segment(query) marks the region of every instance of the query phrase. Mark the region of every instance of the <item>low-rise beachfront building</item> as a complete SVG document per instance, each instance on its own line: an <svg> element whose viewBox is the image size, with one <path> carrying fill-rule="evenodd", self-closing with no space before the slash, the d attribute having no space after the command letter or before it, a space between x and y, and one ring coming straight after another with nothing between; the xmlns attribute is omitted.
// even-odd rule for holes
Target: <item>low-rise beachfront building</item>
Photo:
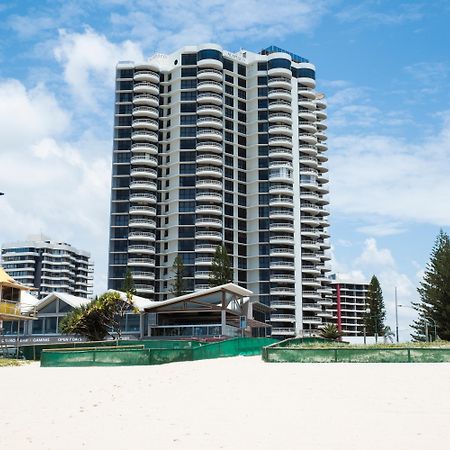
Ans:
<svg viewBox="0 0 450 450"><path fill-rule="evenodd" d="M86 298L92 295L92 282L93 266L89 253L78 249L67 243L53 241L43 235L31 235L25 241L3 244L1 253L2 263L6 272L19 282L26 286L35 288L37 296L40 300L52 292L59 292Z"/></svg>
<svg viewBox="0 0 450 450"><path fill-rule="evenodd" d="M343 336L363 336L365 333L365 326L364 319L365 311L367 307L366 300L369 283L349 280L341 280L337 279L332 282L333 297L332 295L333 304L330 308L332 315L329 321L336 324L338 328L343 334Z"/></svg>

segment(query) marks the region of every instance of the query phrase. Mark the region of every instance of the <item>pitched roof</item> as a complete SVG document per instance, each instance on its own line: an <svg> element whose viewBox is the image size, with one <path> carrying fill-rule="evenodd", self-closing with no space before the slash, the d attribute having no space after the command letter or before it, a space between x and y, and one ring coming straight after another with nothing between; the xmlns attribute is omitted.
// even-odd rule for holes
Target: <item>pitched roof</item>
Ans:
<svg viewBox="0 0 450 450"><path fill-rule="evenodd" d="M39 301L34 305L36 307L36 311L39 311L53 301L59 299L66 303L74 308L79 307L88 303L92 300L90 299L75 296L65 293L56 292L52 292L45 297Z"/></svg>
<svg viewBox="0 0 450 450"><path fill-rule="evenodd" d="M147 308L154 305L155 304L159 304L160 302L153 301L146 298L135 295L134 295L132 299L134 306L141 312L142 312ZM127 300L126 293L119 291L111 289L107 291L110 292L115 292L119 294L121 298L125 301Z"/></svg>
<svg viewBox="0 0 450 450"><path fill-rule="evenodd" d="M0 265L0 285L1 285L22 290L34 290L34 288L26 287L28 286L23 285L15 280L9 275L6 273L4 269Z"/></svg>

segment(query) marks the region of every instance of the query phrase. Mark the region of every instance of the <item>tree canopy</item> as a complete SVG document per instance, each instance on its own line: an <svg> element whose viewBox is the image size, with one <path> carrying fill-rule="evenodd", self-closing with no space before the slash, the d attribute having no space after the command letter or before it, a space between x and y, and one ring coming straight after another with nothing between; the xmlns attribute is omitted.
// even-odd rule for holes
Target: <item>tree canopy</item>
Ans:
<svg viewBox="0 0 450 450"><path fill-rule="evenodd" d="M174 261L172 268L172 272L174 273L174 277L171 284L171 292L176 298L185 294L184 266L183 261L180 255L177 255Z"/></svg>
<svg viewBox="0 0 450 450"><path fill-rule="evenodd" d="M232 270L230 264L230 262L226 248L222 244L216 247L215 254L212 261L211 272L210 276L209 283L211 287L217 286L228 283L232 281Z"/></svg>
<svg viewBox="0 0 450 450"><path fill-rule="evenodd" d="M374 275L373 275L369 284L366 300L367 311L365 313L364 320L366 328L366 333L369 335L384 335L385 326L384 323L386 313L384 303L382 291L378 278Z"/></svg>
<svg viewBox="0 0 450 450"><path fill-rule="evenodd" d="M450 240L448 235L441 230L438 235L434 245L421 283L418 289L420 297L420 302L413 303L413 307L419 313L418 318L411 326L414 330L411 335L414 340L421 341L426 341L426 327L430 331L429 335L435 339L440 338L446 340L450 340ZM434 333L434 324L436 324L437 337Z"/></svg>

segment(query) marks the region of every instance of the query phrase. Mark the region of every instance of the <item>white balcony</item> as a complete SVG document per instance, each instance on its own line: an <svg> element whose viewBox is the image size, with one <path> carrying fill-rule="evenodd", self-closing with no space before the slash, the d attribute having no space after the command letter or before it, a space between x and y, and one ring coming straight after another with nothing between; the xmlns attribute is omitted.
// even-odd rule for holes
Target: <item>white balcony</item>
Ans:
<svg viewBox="0 0 450 450"><path fill-rule="evenodd" d="M271 88L280 88L290 90L291 88L291 79L288 77L272 77L268 79L268 87Z"/></svg>
<svg viewBox="0 0 450 450"><path fill-rule="evenodd" d="M135 189L149 190L154 191L155 189L155 183L150 181L131 181L130 185L130 189L134 190ZM155 198L156 201L156 196L154 196Z"/></svg>
<svg viewBox="0 0 450 450"><path fill-rule="evenodd" d="M158 119L159 115L158 109L154 107L146 106L137 106L133 108L133 112L132 112L134 117L143 117L155 119Z"/></svg>
<svg viewBox="0 0 450 450"><path fill-rule="evenodd" d="M129 222L129 227L143 229L155 229L156 227L156 221L151 219L132 218Z"/></svg>
<svg viewBox="0 0 450 450"><path fill-rule="evenodd" d="M304 264L306 265L302 265L302 273L308 274L311 275L318 275L320 274L320 270L314 265L308 265Z"/></svg>
<svg viewBox="0 0 450 450"><path fill-rule="evenodd" d="M274 262L270 262L270 269L273 270L293 270L295 269L295 265L294 262L288 261L272 261Z"/></svg>
<svg viewBox="0 0 450 450"><path fill-rule="evenodd" d="M213 205L197 205L195 211L198 214L215 214L222 215L223 211L223 210L221 206Z"/></svg>
<svg viewBox="0 0 450 450"><path fill-rule="evenodd" d="M294 244L294 237L290 235L281 235L277 236L271 236L269 239L269 243L272 244Z"/></svg>
<svg viewBox="0 0 450 450"><path fill-rule="evenodd" d="M295 309L295 301L291 300L272 300L270 304L271 307L277 309Z"/></svg>
<svg viewBox="0 0 450 450"><path fill-rule="evenodd" d="M155 292L154 287L150 285L140 284L135 284L135 287L137 294L151 294Z"/></svg>
<svg viewBox="0 0 450 450"><path fill-rule="evenodd" d="M205 69L198 70L197 75L198 80L210 80L218 82L221 82L223 78L223 74L221 70L219 70L212 68L203 68Z"/></svg>
<svg viewBox="0 0 450 450"><path fill-rule="evenodd" d="M269 212L269 218L272 219L291 219L295 216L292 209L273 209L271 208Z"/></svg>
<svg viewBox="0 0 450 450"><path fill-rule="evenodd" d="M292 136L293 133L292 128L290 125L282 124L274 124L270 126L269 127L269 133L272 134L281 135Z"/></svg>
<svg viewBox="0 0 450 450"><path fill-rule="evenodd" d="M156 108L160 107L159 106L159 100L157 96L150 94L135 94L133 98L133 104L139 106L152 106Z"/></svg>
<svg viewBox="0 0 450 450"><path fill-rule="evenodd" d="M139 192L141 193L132 193L130 196L130 201L133 202L145 203L154 204L156 203L157 199L156 195L149 193Z"/></svg>
<svg viewBox="0 0 450 450"><path fill-rule="evenodd" d="M213 105L202 105L197 107L197 114L200 116L204 116L206 115L211 116L222 117L222 111L223 113L222 107Z"/></svg>
<svg viewBox="0 0 450 450"><path fill-rule="evenodd" d="M277 282L284 283L288 283L290 284L295 283L295 276L292 274L271 274L270 277L270 282Z"/></svg>
<svg viewBox="0 0 450 450"><path fill-rule="evenodd" d="M222 234L221 232L213 231L197 231L195 234L195 238L198 239L210 240L217 241L221 241L222 239Z"/></svg>
<svg viewBox="0 0 450 450"><path fill-rule="evenodd" d="M294 202L292 197L282 196L276 196L278 197L274 197L270 198L269 203L270 206L291 207L292 207Z"/></svg>
<svg viewBox="0 0 450 450"><path fill-rule="evenodd" d="M128 260L127 265L131 267L155 267L155 261L154 259L146 258L128 258Z"/></svg>
<svg viewBox="0 0 450 450"><path fill-rule="evenodd" d="M194 275L194 278L197 279L209 279L211 272L209 271L196 271Z"/></svg>
<svg viewBox="0 0 450 450"><path fill-rule="evenodd" d="M197 126L202 127L210 127L220 129L222 129L223 125L223 123L221 119L215 117L205 116L200 116L197 121Z"/></svg>
<svg viewBox="0 0 450 450"><path fill-rule="evenodd" d="M212 59L206 58L207 59L202 59L197 62L197 65L200 71L207 69L209 70L214 69L218 71L222 69L223 65L222 61L216 59Z"/></svg>
<svg viewBox="0 0 450 450"><path fill-rule="evenodd" d="M148 70L136 70L134 75L134 79L136 82L141 81L148 81L154 83L159 83L159 74L156 72Z"/></svg>
<svg viewBox="0 0 450 450"><path fill-rule="evenodd" d="M129 245L128 248L128 253L133 254L145 254L154 255L155 253L155 247L150 245L139 245L135 244L133 245Z"/></svg>
<svg viewBox="0 0 450 450"><path fill-rule="evenodd" d="M322 310L322 306L316 303L302 303L302 307L303 311L312 311L317 312Z"/></svg>
<svg viewBox="0 0 450 450"><path fill-rule="evenodd" d="M133 120L132 125L133 129L146 129L154 131L158 131L159 124L158 120L138 118L138 119Z"/></svg>
<svg viewBox="0 0 450 450"><path fill-rule="evenodd" d="M151 94L155 96L159 95L159 87L153 83L148 81L139 81L134 83L133 90L135 94Z"/></svg>
<svg viewBox="0 0 450 450"><path fill-rule="evenodd" d="M320 287L321 285L321 283L318 278L311 278L303 277L302 280L302 285L310 287Z"/></svg>
<svg viewBox="0 0 450 450"><path fill-rule="evenodd" d="M268 70L268 76L271 78L281 78L290 79L292 78L292 74L290 69L286 68L276 67L278 68L272 68Z"/></svg>
<svg viewBox="0 0 450 450"><path fill-rule="evenodd" d="M217 106L222 105L223 101L222 95L220 94L210 92L207 92L203 93L199 93L197 97L197 102L200 104L206 104L219 105Z"/></svg>
<svg viewBox="0 0 450 450"><path fill-rule="evenodd" d="M196 145L197 150L202 151L207 151L215 153L222 153L223 149L223 148L222 144L218 142L209 141L206 141L202 142L197 142L197 147Z"/></svg>
<svg viewBox="0 0 450 450"><path fill-rule="evenodd" d="M158 134L152 131L141 130L139 129L135 131L134 131L131 136L133 140L156 142L158 141Z"/></svg>
<svg viewBox="0 0 450 450"><path fill-rule="evenodd" d="M283 147L277 147L275 148L270 148L269 151L269 157L272 158L285 158L288 160L292 160L292 150L291 148Z"/></svg>
<svg viewBox="0 0 450 450"><path fill-rule="evenodd" d="M268 96L269 100L279 99L291 102L291 92L289 88L289 90L280 88L275 88L273 89L269 89Z"/></svg>
<svg viewBox="0 0 450 450"><path fill-rule="evenodd" d="M211 227L222 228L223 222L222 224L222 220L214 217L200 217L196 219L195 224L197 226L204 226Z"/></svg>
<svg viewBox="0 0 450 450"><path fill-rule="evenodd" d="M284 232L282 231L289 232L294 232L294 226L292 223L288 223L280 222L278 223L271 223L269 226L269 230L271 231L275 231Z"/></svg>
<svg viewBox="0 0 450 450"><path fill-rule="evenodd" d="M297 334L296 333L294 328L282 327L272 327L271 330L271 335L274 336L294 336Z"/></svg>
<svg viewBox="0 0 450 450"><path fill-rule="evenodd" d="M280 287L275 287L270 289L270 294L273 295L291 296L295 296L295 288L290 287L278 286Z"/></svg>
<svg viewBox="0 0 450 450"><path fill-rule="evenodd" d="M131 241L135 240L142 241L155 241L156 237L154 233L144 232L132 231L134 232L129 232L128 236L128 240Z"/></svg>
<svg viewBox="0 0 450 450"><path fill-rule="evenodd" d="M300 119L301 120L316 121L316 111L314 111L310 109L303 108L298 110L298 115Z"/></svg>
<svg viewBox="0 0 450 450"><path fill-rule="evenodd" d="M317 129L315 125L315 122L305 121L300 120L299 123L300 134L301 133L314 133L318 130Z"/></svg>
<svg viewBox="0 0 450 450"><path fill-rule="evenodd" d="M213 257L197 257L195 260L195 265L211 265L212 261L213 261Z"/></svg>
<svg viewBox="0 0 450 450"><path fill-rule="evenodd" d="M280 111L272 111L274 112L270 112L268 117L269 123L277 122L278 123L284 123L288 125L292 125L292 115L289 113L284 112Z"/></svg>
<svg viewBox="0 0 450 450"><path fill-rule="evenodd" d="M197 90L200 92L209 91L214 93L218 93L222 94L223 88L222 82L218 81L214 81L210 79L206 79L208 80L202 80L198 82L197 86Z"/></svg>
<svg viewBox="0 0 450 450"><path fill-rule="evenodd" d="M220 168L215 166L197 166L196 174L201 176L222 177L224 171Z"/></svg>
<svg viewBox="0 0 450 450"><path fill-rule="evenodd" d="M301 247L306 249L315 250L319 250L319 243L318 245L317 241L311 240L304 240L302 239L301 243Z"/></svg>
<svg viewBox="0 0 450 450"><path fill-rule="evenodd" d="M288 184L270 184L269 189L269 193L272 194L281 194L279 195L286 194L291 194L293 193L293 189L292 185Z"/></svg>
<svg viewBox="0 0 450 450"><path fill-rule="evenodd" d="M132 143L131 150L133 153L142 153L154 155L157 155L158 151L158 149L157 145L152 143L137 142L133 144Z"/></svg>
<svg viewBox="0 0 450 450"><path fill-rule="evenodd" d="M269 145L272 146L279 146L283 147L292 148L292 138L288 136L277 136L275 137L269 137Z"/></svg>
<svg viewBox="0 0 450 450"><path fill-rule="evenodd" d="M155 171L146 167L133 167L130 172L131 176L136 177L155 178ZM152 182L149 183L154 183L155 188L156 190L156 183Z"/></svg>
<svg viewBox="0 0 450 450"><path fill-rule="evenodd" d="M197 244L195 247L195 251L198 252L211 253L215 253L216 249L217 249L217 245L211 244Z"/></svg>
<svg viewBox="0 0 450 450"><path fill-rule="evenodd" d="M279 99L281 100L273 100L269 102L268 109L270 113L277 111L288 113L292 113L292 106L290 101L283 100Z"/></svg>
<svg viewBox="0 0 450 450"><path fill-rule="evenodd" d="M212 180L204 179L206 180L201 179L196 181L196 187L202 189L213 189L222 190L222 182L217 180Z"/></svg>
<svg viewBox="0 0 450 450"><path fill-rule="evenodd" d="M289 248L273 248L271 249L270 250L270 256L275 257L289 257L293 258L295 254L293 249Z"/></svg>
<svg viewBox="0 0 450 450"><path fill-rule="evenodd" d="M197 131L197 138L205 139L209 139L221 141L223 136L222 132L216 129L208 128L202 129L204 128L198 128Z"/></svg>
<svg viewBox="0 0 450 450"><path fill-rule="evenodd" d="M199 201L207 201L218 202L222 202L222 194L218 192L197 192L196 195L196 200Z"/></svg>
<svg viewBox="0 0 450 450"><path fill-rule="evenodd" d="M302 143L310 144L313 145L317 143L317 139L315 135L308 133L300 133L299 136L299 145L303 145Z"/></svg>
<svg viewBox="0 0 450 450"><path fill-rule="evenodd" d="M219 169L220 167L221 173L222 172L223 158L220 156L213 154L201 154L196 157L196 160L197 164L204 164L220 166Z"/></svg>

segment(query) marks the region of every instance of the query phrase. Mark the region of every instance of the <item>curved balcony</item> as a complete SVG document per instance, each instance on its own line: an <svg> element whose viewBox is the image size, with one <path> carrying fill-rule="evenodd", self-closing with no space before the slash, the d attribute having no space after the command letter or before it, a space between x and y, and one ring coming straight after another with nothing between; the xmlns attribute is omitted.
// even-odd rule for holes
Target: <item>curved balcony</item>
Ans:
<svg viewBox="0 0 450 450"><path fill-rule="evenodd" d="M132 136L131 136L133 140L148 141L158 142L158 134L152 131L142 130L139 129L132 132Z"/></svg>
<svg viewBox="0 0 450 450"><path fill-rule="evenodd" d="M291 219L295 216L292 209L273 209L271 208L269 212L269 218L272 219Z"/></svg>
<svg viewBox="0 0 450 450"><path fill-rule="evenodd" d="M302 240L301 243L301 247L306 249L313 250L319 250L319 243L318 245L317 241L311 240Z"/></svg>
<svg viewBox="0 0 450 450"><path fill-rule="evenodd" d="M303 108L302 108L298 110L298 115L300 119L305 120L312 121L316 121L316 111L314 110Z"/></svg>
<svg viewBox="0 0 450 450"><path fill-rule="evenodd" d="M209 279L211 272L209 271L204 270L202 271L196 271L194 275L194 278L197 279Z"/></svg>
<svg viewBox="0 0 450 450"><path fill-rule="evenodd" d="M158 153L158 148L156 144L140 142L138 142L132 144L131 149L132 152L141 153L146 153L150 154L155 155Z"/></svg>
<svg viewBox="0 0 450 450"><path fill-rule="evenodd" d="M270 321L273 322L290 322L294 323L295 321L295 314L271 314L270 317Z"/></svg>
<svg viewBox="0 0 450 450"><path fill-rule="evenodd" d="M312 145L317 143L317 139L315 136L315 135L307 133L300 133L298 137L299 137L299 141L307 143ZM303 145L301 144L299 143L299 145Z"/></svg>
<svg viewBox="0 0 450 450"><path fill-rule="evenodd" d="M289 113L287 113L279 111L269 112L268 119L269 123L276 122L280 123L284 123L288 125L292 125L292 115Z"/></svg>
<svg viewBox="0 0 450 450"><path fill-rule="evenodd" d="M322 152L326 152L324 151L328 150L328 146L325 144L321 142L317 142L316 146L318 151Z"/></svg>
<svg viewBox="0 0 450 450"><path fill-rule="evenodd" d="M274 124L269 126L269 134L272 134L283 135L291 137L293 133L292 129L290 125L282 124Z"/></svg>
<svg viewBox="0 0 450 450"><path fill-rule="evenodd" d="M130 194L130 201L133 202L148 203L152 204L156 203L157 198L156 195L148 193L141 192L137 193Z"/></svg>
<svg viewBox="0 0 450 450"><path fill-rule="evenodd" d="M130 161L132 166L133 165L143 165L153 167L157 167L158 163L158 162L157 158L153 156L141 155L136 155L138 156L133 156ZM156 176L155 170L151 170L147 172L151 178L154 174Z"/></svg>
<svg viewBox="0 0 450 450"><path fill-rule="evenodd" d="M327 115L325 111L323 110L317 110L316 112L316 116L318 120L325 120L327 119Z"/></svg>
<svg viewBox="0 0 450 450"><path fill-rule="evenodd" d="M221 219L214 217L198 217L195 221L195 225L198 226L204 226L208 227L221 228L223 224Z"/></svg>
<svg viewBox="0 0 450 450"><path fill-rule="evenodd" d="M210 240L217 241L221 241L223 236L221 232L215 231L202 231L200 230L195 233L195 238L197 239Z"/></svg>
<svg viewBox="0 0 450 450"><path fill-rule="evenodd" d="M289 184L270 184L269 187L269 193L272 194L292 194L293 192L293 187Z"/></svg>
<svg viewBox="0 0 450 450"><path fill-rule="evenodd" d="M146 81L140 81L134 83L133 90L135 94L139 94L144 93L151 94L155 96L159 95L159 87L157 86L153 83Z"/></svg>
<svg viewBox="0 0 450 450"><path fill-rule="evenodd" d="M300 176L306 176L310 175L316 177L317 177L318 173L319 172L315 169L308 167L300 167Z"/></svg>
<svg viewBox="0 0 450 450"><path fill-rule="evenodd" d="M299 158L299 160L302 165L306 165L312 168L317 168L318 164L317 157L313 156L303 155L305 154L300 153Z"/></svg>
<svg viewBox="0 0 450 450"><path fill-rule="evenodd" d="M286 170L282 169L274 169L270 171L269 172L269 181L274 182L281 182L292 183L293 181L292 175L292 171L287 169Z"/></svg>
<svg viewBox="0 0 450 450"><path fill-rule="evenodd" d="M277 100L272 100L269 102L268 109L270 113L274 112L275 111L279 111L289 113L293 112L292 111L292 106L290 101L279 99Z"/></svg>
<svg viewBox="0 0 450 450"><path fill-rule="evenodd" d="M317 149L315 145L307 144L305 142L299 141L299 151L304 154L307 155L312 156L316 156L317 154Z"/></svg>
<svg viewBox="0 0 450 450"><path fill-rule="evenodd" d="M300 198L301 200L318 201L320 200L320 196L316 192L302 191L300 193Z"/></svg>
<svg viewBox="0 0 450 450"><path fill-rule="evenodd" d="M197 112L198 116L210 115L211 116L222 117L222 111L223 113L222 107L213 105L202 105L197 107Z"/></svg>
<svg viewBox="0 0 450 450"><path fill-rule="evenodd" d="M302 285L310 287L320 287L321 285L321 283L319 279L317 278L309 278L306 277L302 278Z"/></svg>
<svg viewBox="0 0 450 450"><path fill-rule="evenodd" d="M133 254L145 254L154 255L155 253L155 247L151 245L146 245L134 244L128 246L128 253Z"/></svg>
<svg viewBox="0 0 450 450"><path fill-rule="evenodd" d="M290 90L292 86L291 85L291 79L288 77L272 77L268 79L268 87L271 88L280 88Z"/></svg>
<svg viewBox="0 0 450 450"><path fill-rule="evenodd" d="M132 177L137 177L154 179L154 171L150 171L152 170L144 167L139 167L137 168L132 168L130 173ZM157 189L157 186L155 182L151 181L149 183L153 185L155 190Z"/></svg>
<svg viewBox="0 0 450 450"><path fill-rule="evenodd" d="M319 222L320 222L319 218L313 216L301 214L300 219L302 225L313 226L319 226Z"/></svg>
<svg viewBox="0 0 450 450"><path fill-rule="evenodd" d="M291 148L283 147L278 147L274 148L269 148L269 153L268 153L270 158L285 158L289 160L293 159L292 158L292 150Z"/></svg>
<svg viewBox="0 0 450 450"><path fill-rule="evenodd" d="M134 117L148 117L154 119L158 119L159 115L158 109L153 107L147 106L136 106L138 107L134 107L132 113Z"/></svg>
<svg viewBox="0 0 450 450"><path fill-rule="evenodd" d="M275 287L270 289L270 295L274 295L291 296L295 296L295 288L290 287L278 286L280 287Z"/></svg>
<svg viewBox="0 0 450 450"><path fill-rule="evenodd" d="M304 133L304 132L311 133L316 133L317 131L317 129L314 122L306 121L303 120L298 122L300 123L298 124L300 131Z"/></svg>
<svg viewBox="0 0 450 450"><path fill-rule="evenodd" d="M309 99L314 100L316 97L316 92L311 87L303 86L299 84L298 87L298 95Z"/></svg>
<svg viewBox="0 0 450 450"><path fill-rule="evenodd" d="M151 190L151 191L155 190L155 183L151 181L145 180L140 181L142 180L137 181L133 180L130 183L130 189L132 190L136 189L143 190Z"/></svg>
<svg viewBox="0 0 450 450"><path fill-rule="evenodd" d="M288 136L275 136L273 137L269 137L269 145L274 146L284 146L290 148L292 148L292 138Z"/></svg>
<svg viewBox="0 0 450 450"><path fill-rule="evenodd" d="M218 192L214 192L210 191L212 192L197 192L195 197L197 201L207 201L218 202L222 202L222 194Z"/></svg>
<svg viewBox="0 0 450 450"><path fill-rule="evenodd" d="M270 256L275 257L294 257L294 250L290 248L271 248L270 251Z"/></svg>
<svg viewBox="0 0 450 450"><path fill-rule="evenodd" d="M271 223L269 226L269 230L271 231L290 232L294 232L294 227L293 223L285 223L282 222L278 223Z"/></svg>
<svg viewBox="0 0 450 450"><path fill-rule="evenodd" d="M270 89L268 93L268 96L269 100L278 99L285 100L290 102L292 97L291 95L291 91L289 90L283 89L277 88L279 89Z"/></svg>
<svg viewBox="0 0 450 450"><path fill-rule="evenodd" d="M273 270L295 270L295 266L294 262L290 261L272 261L274 262L270 262L270 269Z"/></svg>
<svg viewBox="0 0 450 450"><path fill-rule="evenodd" d="M197 88L199 92L208 91L216 93L222 93L223 89L223 86L221 82L208 79L209 80L203 80L198 82L197 87Z"/></svg>
<svg viewBox="0 0 450 450"><path fill-rule="evenodd" d="M279 309L295 309L295 301L291 300L273 300L269 303L272 308Z"/></svg>
<svg viewBox="0 0 450 450"><path fill-rule="evenodd" d="M318 230L311 228L306 228L302 227L301 230L301 235L305 237L315 238L319 238L320 236L320 234Z"/></svg>
<svg viewBox="0 0 450 450"><path fill-rule="evenodd" d="M132 218L134 219L130 219L129 223L129 227L132 228L136 227L137 228L155 229L156 227L156 221L151 219Z"/></svg>
<svg viewBox="0 0 450 450"><path fill-rule="evenodd" d="M202 189L213 189L222 190L223 185L221 181L215 180L207 180L209 179L203 180L204 179L200 180L196 180L196 187Z"/></svg>
<svg viewBox="0 0 450 450"><path fill-rule="evenodd" d="M196 252L211 253L215 253L216 249L217 249L217 245L213 244L199 244L195 245L195 250Z"/></svg>
<svg viewBox="0 0 450 450"><path fill-rule="evenodd" d="M201 154L196 157L196 160L197 164L212 164L220 166L224 165L223 164L223 158L220 156L212 154Z"/></svg>
<svg viewBox="0 0 450 450"><path fill-rule="evenodd" d="M197 138L206 139L211 139L221 141L222 139L222 132L216 129L207 128L203 129L204 128L198 128L197 131Z"/></svg>
<svg viewBox="0 0 450 450"><path fill-rule="evenodd" d="M149 70L136 70L134 74L134 81L138 82L139 81L146 81L154 83L159 83L160 79L159 74L156 72Z"/></svg>
<svg viewBox="0 0 450 450"><path fill-rule="evenodd" d="M272 68L268 70L268 76L271 78L283 78L291 80L290 79L292 78L292 74L290 69L278 67L276 68Z"/></svg>
<svg viewBox="0 0 450 450"><path fill-rule="evenodd" d="M286 244L290 245L294 244L294 237L291 235L280 235L276 236L271 236L269 239L269 243L272 244L282 244L280 245Z"/></svg>
<svg viewBox="0 0 450 450"><path fill-rule="evenodd" d="M313 89L316 87L316 83L314 79L313 78L305 77L298 77L297 80L299 86L302 85Z"/></svg>
<svg viewBox="0 0 450 450"><path fill-rule="evenodd" d="M321 294L320 294L315 291L311 291L303 290L302 295L302 297L308 299L312 299L316 300L321 299Z"/></svg>
<svg viewBox="0 0 450 450"><path fill-rule="evenodd" d="M269 162L269 169L281 169L292 170L293 166L292 162L290 161L273 161L273 160Z"/></svg>
<svg viewBox="0 0 450 450"><path fill-rule="evenodd" d="M202 127L212 127L218 129L222 129L223 125L223 123L221 119L214 117L202 116L198 118L197 122L197 126Z"/></svg>
<svg viewBox="0 0 450 450"><path fill-rule="evenodd" d="M203 104L208 103L214 105L222 105L223 101L222 95L215 93L209 92L205 92L203 93L199 93L197 97L197 101L199 104Z"/></svg>
<svg viewBox="0 0 450 450"><path fill-rule="evenodd" d="M278 197L274 197L269 200L269 205L272 206L288 207L292 207L294 203L292 197L280 196L276 196Z"/></svg>
<svg viewBox="0 0 450 450"><path fill-rule="evenodd" d="M195 265L211 265L212 261L213 261L213 257L197 257L195 260Z"/></svg>
<svg viewBox="0 0 450 450"><path fill-rule="evenodd" d="M133 119L132 126L133 128L146 129L154 131L158 131L159 124L158 120L152 119L143 118Z"/></svg>
<svg viewBox="0 0 450 450"><path fill-rule="evenodd" d="M131 206L129 209L129 214L132 215L139 215L152 216L152 217L156 215L156 208L147 206ZM145 219L140 219L143 220Z"/></svg>
<svg viewBox="0 0 450 450"><path fill-rule="evenodd" d="M223 211L223 210L221 206L213 205L197 205L195 211L198 214L215 214L222 215Z"/></svg>
<svg viewBox="0 0 450 450"><path fill-rule="evenodd" d="M205 69L208 68L208 70L213 69L220 70L224 67L222 61L215 59L211 59L207 58L209 59L202 59L197 62L197 65L200 71Z"/></svg>
<svg viewBox="0 0 450 450"><path fill-rule="evenodd" d="M304 261L308 263L320 263L320 261L321 261L319 256L313 253L302 253L302 258L301 256L302 261Z"/></svg>
<svg viewBox="0 0 450 450"><path fill-rule="evenodd" d="M129 232L128 237L129 241L133 240L144 241L155 241L156 237L154 233L135 231L131 232Z"/></svg>
<svg viewBox="0 0 450 450"><path fill-rule="evenodd" d="M135 284L135 287L137 294L153 294L155 291L154 287L150 285L142 284Z"/></svg>
<svg viewBox="0 0 450 450"><path fill-rule="evenodd" d="M317 159L319 163L326 163L328 161L328 157L324 154L322 153L318 153L317 155ZM319 145L318 143L317 145Z"/></svg>
<svg viewBox="0 0 450 450"><path fill-rule="evenodd" d="M223 74L221 70L219 70L212 68L206 68L204 69L198 70L197 75L198 80L206 80L206 79L218 82L221 82L223 79Z"/></svg>
<svg viewBox="0 0 450 450"><path fill-rule="evenodd" d="M324 123L320 121L316 121L318 122L315 122L316 127L318 131L325 131L327 129L327 125Z"/></svg>
<svg viewBox="0 0 450 450"><path fill-rule="evenodd" d="M200 151L207 151L211 152L222 153L223 149L223 148L222 144L218 142L209 141L206 141L202 142L197 142L196 148Z"/></svg>
<svg viewBox="0 0 450 450"><path fill-rule="evenodd" d="M303 264L301 269L303 274L304 273L309 274L316 275L320 274L320 270L316 267L318 266L313 265Z"/></svg>
<svg viewBox="0 0 450 450"><path fill-rule="evenodd" d="M222 169L216 166L198 166L196 172L197 175L203 176L222 177L223 173Z"/></svg>
<svg viewBox="0 0 450 450"><path fill-rule="evenodd" d="M320 242L319 244L322 249L330 249L331 247L330 243L328 242Z"/></svg>
<svg viewBox="0 0 450 450"><path fill-rule="evenodd" d="M157 96L150 94L137 94L133 96L133 104L140 106L152 106L156 108L160 107L159 106L159 100Z"/></svg>
<svg viewBox="0 0 450 450"><path fill-rule="evenodd" d="M144 258L128 258L127 265L131 267L155 267L155 261L154 259Z"/></svg>
<svg viewBox="0 0 450 450"><path fill-rule="evenodd" d="M155 278L155 274L152 272L137 271L133 271L132 274L133 279L137 281L142 280L154 280Z"/></svg>

